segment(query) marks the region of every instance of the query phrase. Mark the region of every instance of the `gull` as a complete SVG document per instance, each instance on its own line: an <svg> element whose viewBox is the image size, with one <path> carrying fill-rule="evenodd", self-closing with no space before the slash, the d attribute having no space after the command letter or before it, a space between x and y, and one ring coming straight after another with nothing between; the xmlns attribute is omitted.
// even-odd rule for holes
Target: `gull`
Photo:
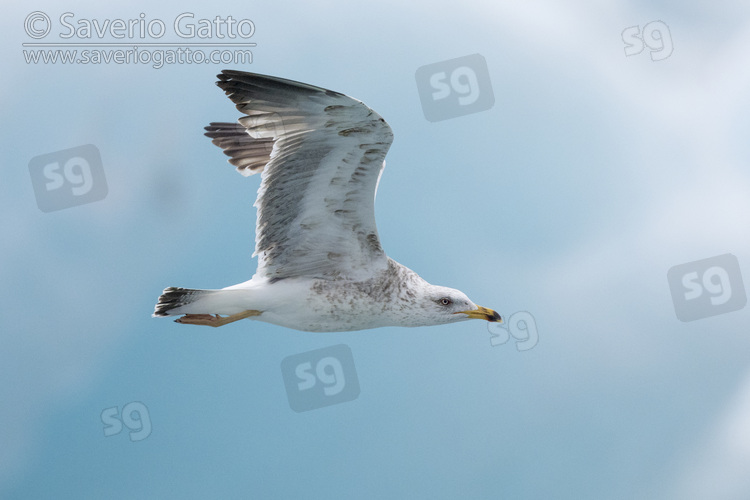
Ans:
<svg viewBox="0 0 750 500"><path fill-rule="evenodd" d="M178 316L177 323L217 327L248 318L303 331L322 332L352 331L390 326L412 327L445 324L476 318L499 323L503 318L493 310L478 306L459 290L428 283L415 272L388 257L381 246L374 217L375 194L394 133L382 117L360 101L340 93L291 80L232 70L223 70L217 83L244 115L235 123L210 123L205 134L230 157L229 161L243 177L261 173L261 181L257 196L256 245L253 257L258 256L257 270L249 281L221 289L208 290L171 287L165 288L156 305L153 317Z"/></svg>

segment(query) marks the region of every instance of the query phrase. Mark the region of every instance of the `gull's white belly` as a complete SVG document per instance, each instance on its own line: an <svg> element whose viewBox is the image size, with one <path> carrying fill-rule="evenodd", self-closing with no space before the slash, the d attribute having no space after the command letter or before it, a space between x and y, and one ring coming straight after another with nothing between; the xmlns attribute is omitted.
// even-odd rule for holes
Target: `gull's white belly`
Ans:
<svg viewBox="0 0 750 500"><path fill-rule="evenodd" d="M290 279L280 281L269 286L269 294L276 296L273 301L268 300L268 306L257 319L266 322L295 329L314 332L330 332L360 330L385 326L395 326L392 311L394 305L390 302L376 302L366 288L360 283L318 280L300 280Z"/></svg>

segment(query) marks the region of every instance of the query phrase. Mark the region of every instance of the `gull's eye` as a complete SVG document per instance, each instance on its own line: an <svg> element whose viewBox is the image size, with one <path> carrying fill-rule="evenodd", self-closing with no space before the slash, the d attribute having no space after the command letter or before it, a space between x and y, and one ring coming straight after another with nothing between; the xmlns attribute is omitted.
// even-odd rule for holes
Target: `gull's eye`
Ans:
<svg viewBox="0 0 750 500"><path fill-rule="evenodd" d="M439 303L444 306L447 306L453 303L451 299L447 297L444 297L438 300Z"/></svg>

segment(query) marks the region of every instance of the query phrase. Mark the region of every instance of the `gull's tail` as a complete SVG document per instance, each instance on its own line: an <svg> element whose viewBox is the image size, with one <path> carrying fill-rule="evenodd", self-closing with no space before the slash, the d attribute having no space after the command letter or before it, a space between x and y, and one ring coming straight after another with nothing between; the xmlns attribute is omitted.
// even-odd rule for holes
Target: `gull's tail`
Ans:
<svg viewBox="0 0 750 500"><path fill-rule="evenodd" d="M257 295L247 289L215 289L211 290L199 289L191 289L175 287L169 287L164 290L159 298L152 316L157 317L174 316L188 314L217 314L232 315L250 309Z"/></svg>
<svg viewBox="0 0 750 500"><path fill-rule="evenodd" d="M212 290L190 289L174 287L169 287L164 290L159 298L154 310L153 317L162 317L174 315L179 315L194 312L195 307L189 307L191 304L195 306L197 302L204 302L200 299L208 298L209 295L221 291L219 290ZM202 311L203 314L208 311Z"/></svg>

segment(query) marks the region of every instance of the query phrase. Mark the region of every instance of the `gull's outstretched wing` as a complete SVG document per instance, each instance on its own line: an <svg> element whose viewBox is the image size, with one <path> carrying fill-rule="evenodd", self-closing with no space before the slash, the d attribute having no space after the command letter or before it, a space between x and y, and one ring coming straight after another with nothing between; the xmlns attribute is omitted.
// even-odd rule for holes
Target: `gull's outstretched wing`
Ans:
<svg viewBox="0 0 750 500"><path fill-rule="evenodd" d="M224 69L217 82L244 115L238 123L211 123L206 134L231 157L229 161L245 176L260 172L262 179L257 198L256 254L259 258L257 274L273 280L301 276L329 279L345 278L366 279L373 271L387 266L387 259L380 245L374 215L374 198L385 157L393 138L392 130L379 115L361 102L340 93L284 79Z"/></svg>

